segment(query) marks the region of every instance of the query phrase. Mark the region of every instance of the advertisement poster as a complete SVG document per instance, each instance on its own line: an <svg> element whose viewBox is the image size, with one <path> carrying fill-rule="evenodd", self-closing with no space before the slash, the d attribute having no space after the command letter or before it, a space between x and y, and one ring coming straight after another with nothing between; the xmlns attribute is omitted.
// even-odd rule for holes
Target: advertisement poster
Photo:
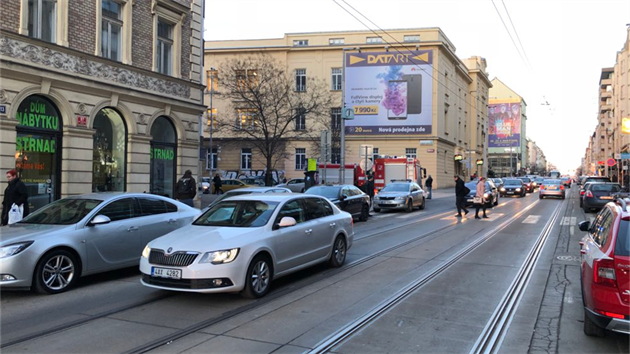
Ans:
<svg viewBox="0 0 630 354"><path fill-rule="evenodd" d="M488 147L520 147L521 119L521 104L520 100L517 102L508 102L492 101L489 105L489 122L488 126L489 132L489 140Z"/></svg>
<svg viewBox="0 0 630 354"><path fill-rule="evenodd" d="M386 52L346 53L345 105L354 109L354 119L345 121L346 135L391 135L432 134L432 102L433 82L432 51L422 50L417 51L401 50Z"/></svg>

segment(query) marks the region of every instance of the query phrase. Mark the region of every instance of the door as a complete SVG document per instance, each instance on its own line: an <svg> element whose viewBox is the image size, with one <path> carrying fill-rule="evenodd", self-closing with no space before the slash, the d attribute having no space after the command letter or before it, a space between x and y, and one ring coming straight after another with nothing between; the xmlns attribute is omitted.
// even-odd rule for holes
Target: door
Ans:
<svg viewBox="0 0 630 354"><path fill-rule="evenodd" d="M311 258L314 260L320 260L327 256L332 248L336 226L333 209L329 202L320 198L307 198L304 200L308 213L307 217L312 225L313 232L308 240L309 246L313 253Z"/></svg>
<svg viewBox="0 0 630 354"><path fill-rule="evenodd" d="M86 239L88 254L88 267L89 271L101 269L114 268L137 263L140 255L144 246L141 242L141 235L144 230L139 225L139 218L136 218L137 212L136 212L133 198L125 198L111 202L103 207L96 215L106 215L111 219L111 223L86 227Z"/></svg>
<svg viewBox="0 0 630 354"><path fill-rule="evenodd" d="M347 212L353 215L354 217L357 213L356 208L356 204L353 203L352 193L349 187L343 187L341 191L340 205L342 210Z"/></svg>
<svg viewBox="0 0 630 354"><path fill-rule="evenodd" d="M295 199L284 204L278 214L273 224L278 224L283 217L292 217L296 220L297 224L293 226L273 230L274 248L276 256L276 267L278 274L308 262L309 260L309 250L310 246L308 242L309 237L312 232L312 225L307 222L304 207L299 199Z"/></svg>
<svg viewBox="0 0 630 354"><path fill-rule="evenodd" d="M418 207L422 204L423 194L420 187L416 184L412 184L411 187L411 193L413 202L413 206L418 206Z"/></svg>
<svg viewBox="0 0 630 354"><path fill-rule="evenodd" d="M26 187L29 195L28 201L30 213L58 199L60 195L59 190L59 174L60 140L59 135L36 132L18 131L17 135L16 150L16 168L19 172L19 177Z"/></svg>
<svg viewBox="0 0 630 354"><path fill-rule="evenodd" d="M136 198L139 205L140 214L138 220L142 225L144 231L140 234L141 242L141 248L139 252L151 241L156 238L164 235L182 226L183 221L178 219L177 211L177 207L158 198L144 197Z"/></svg>

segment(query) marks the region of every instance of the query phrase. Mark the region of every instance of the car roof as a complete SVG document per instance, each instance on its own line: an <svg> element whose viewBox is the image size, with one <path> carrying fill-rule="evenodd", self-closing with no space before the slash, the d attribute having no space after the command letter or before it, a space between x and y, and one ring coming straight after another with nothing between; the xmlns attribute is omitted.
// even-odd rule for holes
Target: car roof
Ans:
<svg viewBox="0 0 630 354"><path fill-rule="evenodd" d="M291 190L287 188L281 187L274 187L263 186L259 187L250 187L235 189L229 191L224 194L236 193L245 192L259 193L263 193L269 190L273 190L278 189L288 191L288 193L291 193Z"/></svg>
<svg viewBox="0 0 630 354"><path fill-rule="evenodd" d="M99 193L91 193L78 195L68 196L63 199L88 199L105 201L115 199L119 197L154 197L162 199L171 199L157 195L148 193L141 193L119 192L101 192Z"/></svg>
<svg viewBox="0 0 630 354"><path fill-rule="evenodd" d="M297 198L301 199L309 197L314 197L318 198L327 199L317 195L304 194L300 194L296 193L290 194L286 194L256 194L255 196L251 194L240 195L228 198L232 201L237 200L249 200L266 201L281 202L292 199Z"/></svg>

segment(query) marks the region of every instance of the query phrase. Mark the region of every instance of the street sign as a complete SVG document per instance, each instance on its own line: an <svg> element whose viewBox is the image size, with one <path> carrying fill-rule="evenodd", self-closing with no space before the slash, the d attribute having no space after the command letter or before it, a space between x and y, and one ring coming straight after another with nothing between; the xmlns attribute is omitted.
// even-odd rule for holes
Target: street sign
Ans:
<svg viewBox="0 0 630 354"><path fill-rule="evenodd" d="M342 109L342 119L346 120L350 120L354 119L354 109L352 108L346 108Z"/></svg>
<svg viewBox="0 0 630 354"><path fill-rule="evenodd" d="M621 153L621 159L630 159L630 153Z"/></svg>
<svg viewBox="0 0 630 354"><path fill-rule="evenodd" d="M612 167L616 165L616 160L612 158L610 158L606 161L606 165L610 167Z"/></svg>
<svg viewBox="0 0 630 354"><path fill-rule="evenodd" d="M598 161L598 163L597 161L598 165L602 166L605 165L605 161Z"/></svg>
<svg viewBox="0 0 630 354"><path fill-rule="evenodd" d="M373 145L361 145L359 150L360 154L359 158L366 158L364 157L372 158L373 152Z"/></svg>
<svg viewBox="0 0 630 354"><path fill-rule="evenodd" d="M618 160L622 158L620 153L615 153L615 157L613 157L617 160Z"/></svg>
<svg viewBox="0 0 630 354"><path fill-rule="evenodd" d="M371 170L373 166L373 162L372 159L362 159L359 161L359 165L363 171L369 171Z"/></svg>
<svg viewBox="0 0 630 354"><path fill-rule="evenodd" d="M6 106L4 105L0 105L0 114L6 114Z"/></svg>
<svg viewBox="0 0 630 354"><path fill-rule="evenodd" d="M309 158L307 161L307 171L317 171L317 159Z"/></svg>

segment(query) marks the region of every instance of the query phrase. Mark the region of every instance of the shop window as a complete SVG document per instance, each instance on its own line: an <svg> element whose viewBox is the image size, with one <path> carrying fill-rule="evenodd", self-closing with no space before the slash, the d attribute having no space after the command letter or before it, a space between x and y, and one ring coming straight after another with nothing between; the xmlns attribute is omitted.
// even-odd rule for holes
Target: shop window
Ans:
<svg viewBox="0 0 630 354"><path fill-rule="evenodd" d="M151 193L173 198L176 179L177 142L176 131L169 117L161 116L156 119L151 128L151 135L152 137L150 154L151 164L150 187Z"/></svg>
<svg viewBox="0 0 630 354"><path fill-rule="evenodd" d="M96 114L94 122L94 128L96 131L93 140L93 168L92 191L95 192L118 191L125 191L126 160L127 130L122 116L113 108L103 108Z"/></svg>

